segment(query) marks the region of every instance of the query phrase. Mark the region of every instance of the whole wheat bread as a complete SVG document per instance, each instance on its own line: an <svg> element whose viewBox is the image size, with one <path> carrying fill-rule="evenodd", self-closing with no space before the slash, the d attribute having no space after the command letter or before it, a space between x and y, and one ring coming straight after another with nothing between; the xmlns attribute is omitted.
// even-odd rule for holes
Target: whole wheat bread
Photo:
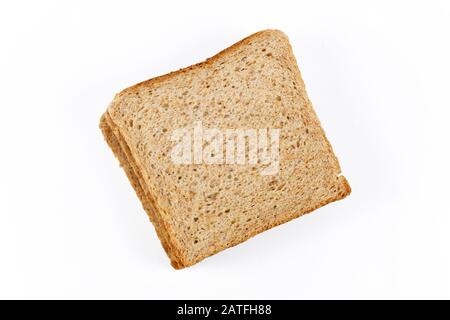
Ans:
<svg viewBox="0 0 450 320"><path fill-rule="evenodd" d="M266 30L251 35L204 62L134 85L117 94L101 119L100 126L106 140L123 167L156 230L158 236L173 265L177 269L190 266L211 255L238 244L259 233L347 196L350 192L349 184L341 174L341 169L310 102L288 39L281 31ZM258 168L260 163L253 165L192 163L188 164L176 164L171 159L171 152L176 144L171 137L175 129L191 127L200 121L205 128L231 129L248 128L279 128L279 171L272 175L262 175Z"/></svg>

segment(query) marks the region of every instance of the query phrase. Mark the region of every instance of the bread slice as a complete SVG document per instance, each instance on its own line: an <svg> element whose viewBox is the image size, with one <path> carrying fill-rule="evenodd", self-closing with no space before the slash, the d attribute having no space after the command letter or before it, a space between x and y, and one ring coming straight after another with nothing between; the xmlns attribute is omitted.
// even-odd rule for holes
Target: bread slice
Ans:
<svg viewBox="0 0 450 320"><path fill-rule="evenodd" d="M266 30L251 35L204 62L134 85L117 94L101 119L100 126L107 142L119 160L154 226L173 267L177 269L190 266L220 251L238 244L261 232L310 212L329 203L346 197L350 192L349 184L341 174L341 169L310 102L288 39L280 30ZM244 162L227 162L227 153L217 156L214 152L226 149L228 139L234 136L221 133L234 133L244 129L254 132L279 132L268 143L267 150L257 144L257 150L250 146L250 135L244 138ZM174 139L174 131L185 127L192 148L200 147L200 160L193 155L184 163L174 162L174 148L181 142ZM195 142L195 131L200 122L202 128L214 129L216 141L223 141L221 149L203 135ZM278 151L271 164L278 159L276 171L263 172L270 165L261 157L251 160L251 153L260 155L265 151ZM209 153L218 161L206 161Z"/></svg>

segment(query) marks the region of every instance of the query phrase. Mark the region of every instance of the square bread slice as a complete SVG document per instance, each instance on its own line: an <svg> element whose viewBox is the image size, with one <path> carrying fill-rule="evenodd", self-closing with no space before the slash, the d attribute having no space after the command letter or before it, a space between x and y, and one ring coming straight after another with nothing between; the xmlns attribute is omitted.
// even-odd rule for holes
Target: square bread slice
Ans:
<svg viewBox="0 0 450 320"><path fill-rule="evenodd" d="M308 98L292 49L285 34L277 30L266 30L251 35L204 62L134 85L117 94L101 119L100 127L107 142L120 162L145 209L174 268L178 269L190 266L220 251L238 244L257 234L347 196L351 190L341 171L338 161ZM184 152L183 161L176 161L175 150Z"/></svg>

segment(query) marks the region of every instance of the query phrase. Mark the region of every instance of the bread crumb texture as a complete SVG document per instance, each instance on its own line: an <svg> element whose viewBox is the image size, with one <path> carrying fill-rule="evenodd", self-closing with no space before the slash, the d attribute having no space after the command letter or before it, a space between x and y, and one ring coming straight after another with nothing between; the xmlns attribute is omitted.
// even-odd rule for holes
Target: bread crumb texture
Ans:
<svg viewBox="0 0 450 320"><path fill-rule="evenodd" d="M346 179L341 175L340 167L310 102L288 39L285 34L277 30L264 30L248 37L202 63L134 85L117 94L100 121L100 127L109 145L119 160L143 205L174 268L178 269L190 266L220 251L238 244L263 231L293 219L329 203L346 197L351 191ZM170 138L174 129L192 127L200 120L204 127L223 129L268 128L280 128L279 147L280 161L278 174L265 176L260 174L255 165L199 164L174 164L171 160L171 151L176 143Z"/></svg>

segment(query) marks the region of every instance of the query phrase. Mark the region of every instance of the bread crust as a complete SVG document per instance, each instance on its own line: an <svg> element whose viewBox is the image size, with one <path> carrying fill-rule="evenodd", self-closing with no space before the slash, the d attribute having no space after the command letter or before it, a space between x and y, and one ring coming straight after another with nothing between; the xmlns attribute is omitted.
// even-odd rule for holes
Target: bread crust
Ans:
<svg viewBox="0 0 450 320"><path fill-rule="evenodd" d="M211 57L203 61L181 69L162 75L148 79L126 88L115 95L117 98L126 93L130 92L134 92L142 86L146 86L154 84L163 82L169 79L178 75L192 71L196 69L202 68L213 63L217 60L223 57L233 51L236 50L252 41L254 39L263 34L272 33L277 34L287 39L289 38L281 31L274 29L267 29L255 33L239 41L228 47Z"/></svg>
<svg viewBox="0 0 450 320"><path fill-rule="evenodd" d="M100 127L107 142L110 147L123 168L138 197L142 203L143 207L154 226L157 234L164 249L171 260L171 264L175 269L179 269L185 266L179 249L176 248L174 242L170 240L170 236L167 230L167 228L159 214L156 204L150 192L146 188L137 165L125 141L120 133L120 130L115 126L108 113L106 112L101 118L100 123Z"/></svg>

